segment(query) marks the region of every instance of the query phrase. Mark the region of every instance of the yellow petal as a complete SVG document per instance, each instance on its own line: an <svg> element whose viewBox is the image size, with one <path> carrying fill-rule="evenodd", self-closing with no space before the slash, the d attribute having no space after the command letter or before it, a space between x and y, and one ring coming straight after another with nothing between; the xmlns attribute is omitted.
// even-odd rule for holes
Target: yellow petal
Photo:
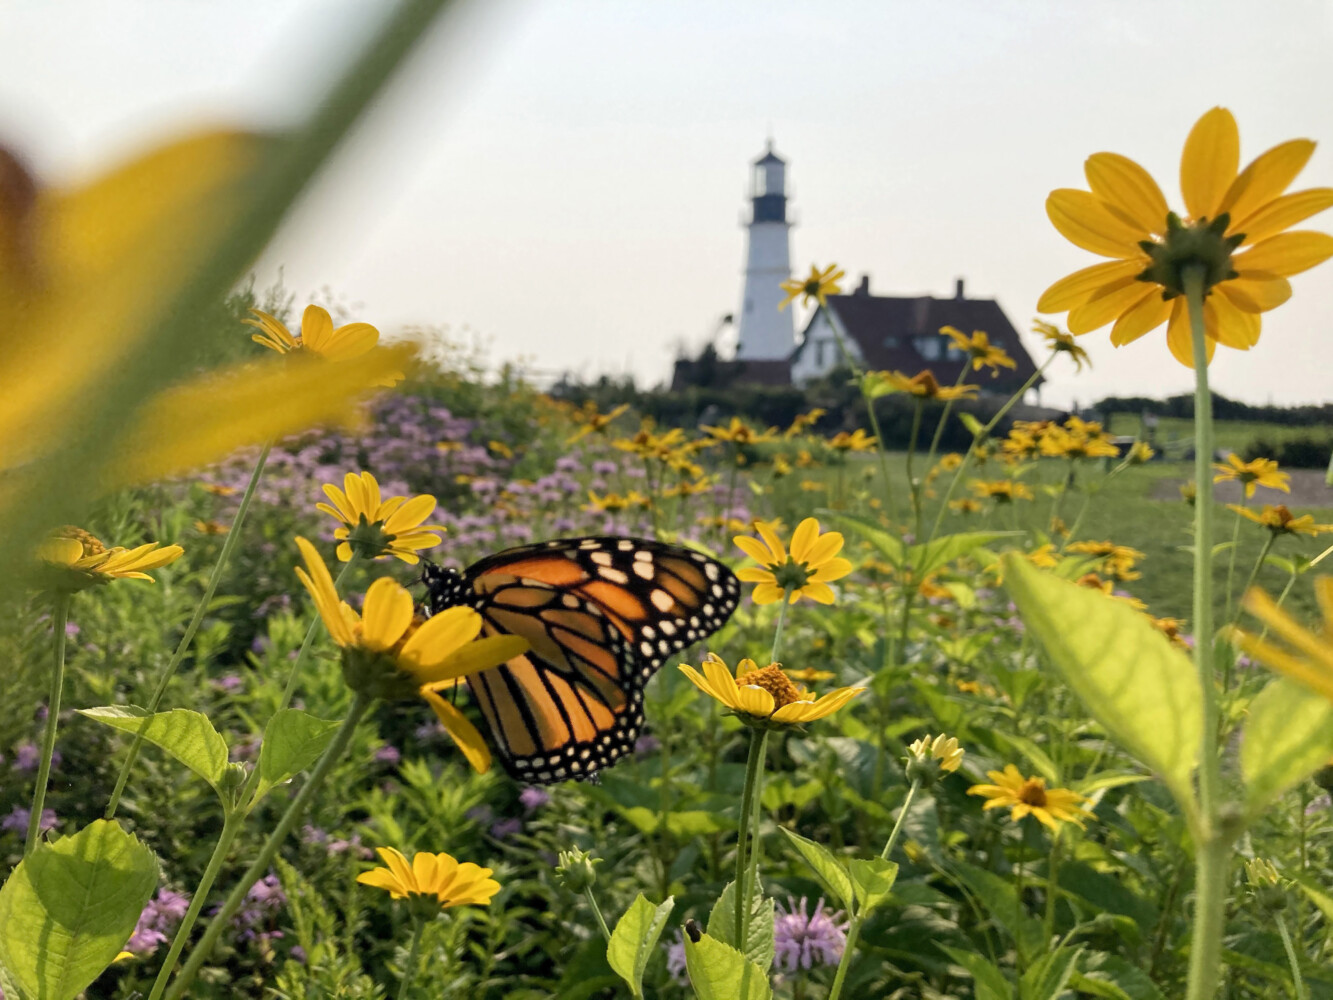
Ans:
<svg viewBox="0 0 1333 1000"><path fill-rule="evenodd" d="M489 770L492 758L482 736L467 718L445 699L430 691L423 691L422 696L432 708L448 734L477 773L485 773Z"/></svg>
<svg viewBox="0 0 1333 1000"><path fill-rule="evenodd" d="M730 671L722 661L714 656L710 656L701 666L714 697L730 708L736 708L738 704L738 687L733 676Z"/></svg>
<svg viewBox="0 0 1333 1000"><path fill-rule="evenodd" d="M330 314L320 306L312 304L305 309L301 324L301 343L308 350L317 354L322 354L324 348L328 346L332 338L334 328Z"/></svg>
<svg viewBox="0 0 1333 1000"><path fill-rule="evenodd" d="M771 571L757 567L745 567L735 571L737 578L743 582L776 584L776 577Z"/></svg>
<svg viewBox="0 0 1333 1000"><path fill-rule="evenodd" d="M1227 109L1215 107L1203 115L1191 129L1182 153L1180 183L1186 206L1192 219L1215 218L1224 197L1236 177L1239 164L1239 134L1234 118Z"/></svg>
<svg viewBox="0 0 1333 1000"><path fill-rule="evenodd" d="M432 657L428 649L420 660L400 658L399 665L410 672L422 686L440 685L487 670L523 655L531 646L525 637L510 635L497 635L476 639L456 651L441 658Z"/></svg>
<svg viewBox="0 0 1333 1000"><path fill-rule="evenodd" d="M730 707L756 717L766 717L772 714L775 704L773 696L767 690L754 686L737 687L736 703Z"/></svg>
<svg viewBox="0 0 1333 1000"><path fill-rule="evenodd" d="M399 659L413 663L436 663L459 650L478 636L482 627L482 617L470 607L453 607L440 612L423 623L404 644Z"/></svg>
<svg viewBox="0 0 1333 1000"><path fill-rule="evenodd" d="M1104 288L1132 279L1147 266L1146 258L1132 260L1119 260L1099 263L1075 272L1057 281L1042 294L1037 306L1038 311L1046 314L1063 312L1081 304Z"/></svg>
<svg viewBox="0 0 1333 1000"><path fill-rule="evenodd" d="M378 329L367 323L352 323L339 328L331 333L320 352L321 356L331 361L343 361L350 360L363 356L376 347L379 337Z"/></svg>
<svg viewBox="0 0 1333 1000"><path fill-rule="evenodd" d="M812 581L824 583L831 582L846 576L851 573L854 568L848 559L837 557L824 561L810 577Z"/></svg>
<svg viewBox="0 0 1333 1000"><path fill-rule="evenodd" d="M1259 209L1282 194L1303 168L1314 150L1315 143L1307 139L1295 139L1278 145L1260 155L1239 174L1228 190L1219 207L1219 212L1230 212L1233 224L1230 231L1243 231L1234 224Z"/></svg>
<svg viewBox="0 0 1333 1000"><path fill-rule="evenodd" d="M1168 347L1179 362L1190 368L1194 368L1191 327L1184 297L1180 296L1173 300L1172 314L1168 327ZM1211 362L1217 341L1210 337L1205 337L1207 362Z"/></svg>
<svg viewBox="0 0 1333 1000"><path fill-rule="evenodd" d="M1149 232L1132 225L1114 215L1092 193L1074 189L1057 189L1048 196L1046 208L1048 216L1059 232L1068 240L1081 248L1107 257L1126 258L1142 256L1138 243L1150 236Z"/></svg>
<svg viewBox="0 0 1333 1000"><path fill-rule="evenodd" d="M1243 277L1264 276L1288 277L1315 266L1333 255L1333 236L1314 231L1298 231L1279 234L1258 243L1243 253L1232 256L1233 266ZM1261 272L1257 276L1250 272Z"/></svg>
<svg viewBox="0 0 1333 1000"><path fill-rule="evenodd" d="M786 561L787 555L786 550L781 540L774 531L771 522L755 521L755 527L772 554L773 562L782 563Z"/></svg>
<svg viewBox="0 0 1333 1000"><path fill-rule="evenodd" d="M784 589L774 584L761 583L756 586L751 596L752 601L757 605L765 605L775 603L783 599Z"/></svg>
<svg viewBox="0 0 1333 1000"><path fill-rule="evenodd" d="M1259 339L1261 323L1260 314L1240 310L1224 295L1212 294L1205 301L1205 316L1209 332L1221 345L1238 350L1249 350Z"/></svg>
<svg viewBox="0 0 1333 1000"><path fill-rule="evenodd" d="M1291 284L1285 279L1259 280L1247 278L1238 278L1225 281L1218 285L1215 290L1226 296L1235 306L1247 312L1260 313L1273 309L1287 301L1292 293Z"/></svg>
<svg viewBox="0 0 1333 1000"><path fill-rule="evenodd" d="M763 565L768 565L776 562L772 553L760 541L748 536L736 536L733 541L746 555Z"/></svg>
<svg viewBox="0 0 1333 1000"><path fill-rule="evenodd" d="M377 868L359 875L355 878L358 883L387 890L399 898L406 895L396 877L387 868Z"/></svg>
<svg viewBox="0 0 1333 1000"><path fill-rule="evenodd" d="M1160 288L1152 284L1129 279L1119 287L1113 287L1070 311L1067 320L1069 331L1074 334L1084 334L1100 328L1137 305L1148 295L1160 295Z"/></svg>
<svg viewBox="0 0 1333 1000"><path fill-rule="evenodd" d="M308 571L297 568L296 574L312 597L320 616L333 639L341 646L351 645L353 641L351 629L341 610L341 606L332 577L318 552L307 539L297 536L295 541Z"/></svg>
<svg viewBox="0 0 1333 1000"><path fill-rule="evenodd" d="M437 507L436 497L424 494L413 497L405 502L395 505L396 509L389 514L385 523L386 533L397 535L405 533L408 529L415 528L428 518ZM384 516L383 510L380 516Z"/></svg>
<svg viewBox="0 0 1333 1000"><path fill-rule="evenodd" d="M1285 195L1266 204L1238 224L1230 226L1228 231L1244 233L1243 245L1253 244L1284 231L1300 222L1333 206L1333 188L1315 188Z"/></svg>
<svg viewBox="0 0 1333 1000"><path fill-rule="evenodd" d="M362 614L361 645L375 651L384 651L396 645L412 622L414 609L411 594L397 582L389 578L381 578L374 581L366 593Z"/></svg>
<svg viewBox="0 0 1333 1000"><path fill-rule="evenodd" d="M797 563L809 564L809 553L815 542L819 537L819 522L814 517L807 517L799 523L792 536L790 546L791 556Z"/></svg>
<svg viewBox="0 0 1333 1000"><path fill-rule="evenodd" d="M1169 210L1166 200L1157 184L1150 174L1134 161L1118 154L1104 152L1095 154L1085 162L1085 173L1093 193L1119 214L1146 234L1161 234L1165 232L1166 220Z"/></svg>
<svg viewBox="0 0 1333 1000"><path fill-rule="evenodd" d="M1150 285L1149 293L1133 306L1121 314L1111 332L1111 343L1119 348L1141 337L1167 321L1170 316L1172 308L1171 302L1163 299L1159 288Z"/></svg>

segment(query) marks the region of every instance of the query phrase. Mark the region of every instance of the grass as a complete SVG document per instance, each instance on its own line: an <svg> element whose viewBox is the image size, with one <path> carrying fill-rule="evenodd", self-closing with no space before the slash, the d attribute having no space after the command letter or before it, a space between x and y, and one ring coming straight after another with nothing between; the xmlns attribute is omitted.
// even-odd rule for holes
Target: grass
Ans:
<svg viewBox="0 0 1333 1000"><path fill-rule="evenodd" d="M1193 420L1189 418L1160 417L1154 435L1143 434L1141 416L1130 413L1111 414L1107 429L1111 434L1141 437L1151 441L1157 449L1176 455L1193 444ZM1297 425L1283 425L1259 422L1218 420L1214 422L1215 434L1218 448L1241 452L1255 439L1261 437L1270 442L1277 442L1309 435L1312 427Z"/></svg>

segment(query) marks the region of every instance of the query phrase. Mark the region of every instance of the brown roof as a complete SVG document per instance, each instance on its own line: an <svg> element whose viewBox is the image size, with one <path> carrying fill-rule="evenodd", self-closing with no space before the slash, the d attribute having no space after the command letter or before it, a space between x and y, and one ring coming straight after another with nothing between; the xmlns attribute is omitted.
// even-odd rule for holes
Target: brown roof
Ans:
<svg viewBox="0 0 1333 1000"><path fill-rule="evenodd" d="M1003 369L993 380L985 370L970 373L967 380L990 390L1013 391L1032 375L1036 367L1012 325L995 300L962 298L940 299L928 296L910 298L871 296L864 285L853 294L830 296L826 301L848 335L857 342L868 368L875 370L898 370L910 375L929 368L942 384L954 383L967 359L943 355L935 359L925 357L914 342L919 338L938 338L943 346L950 342L938 337L941 327L952 326L967 334L984 330L993 343L1003 348L1017 363L1017 369Z"/></svg>

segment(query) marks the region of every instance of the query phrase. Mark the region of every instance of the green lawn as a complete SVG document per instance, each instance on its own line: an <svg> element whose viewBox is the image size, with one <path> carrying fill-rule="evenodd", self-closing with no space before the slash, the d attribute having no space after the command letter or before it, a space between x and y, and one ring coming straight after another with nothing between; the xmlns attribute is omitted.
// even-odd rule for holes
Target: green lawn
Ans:
<svg viewBox="0 0 1333 1000"><path fill-rule="evenodd" d="M1249 443L1260 437L1272 442L1309 435L1314 428L1298 425L1283 425L1245 421L1215 421L1215 434L1218 447L1242 452ZM1155 441L1160 450L1175 453L1193 444L1193 421L1189 418L1161 417L1156 428ZM1112 415L1107 428L1111 434L1143 437L1139 414L1118 413Z"/></svg>

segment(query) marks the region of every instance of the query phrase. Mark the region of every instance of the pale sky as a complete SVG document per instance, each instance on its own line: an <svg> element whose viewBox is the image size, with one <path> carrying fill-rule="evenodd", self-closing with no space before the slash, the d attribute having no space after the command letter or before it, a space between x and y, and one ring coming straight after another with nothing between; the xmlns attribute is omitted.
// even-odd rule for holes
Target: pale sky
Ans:
<svg viewBox="0 0 1333 1000"><path fill-rule="evenodd" d="M258 268L262 285L281 269L299 304L329 288L361 318L389 331L407 323L469 328L485 338L493 361L524 357L541 371L632 372L648 384L667 378L677 344L698 348L740 299L747 169L770 135L788 162L793 268L836 261L881 294L949 296L959 276L972 296L997 298L1017 329L1027 332L1039 293L1060 275L1099 260L1067 243L1047 222L1042 204L1053 187L1083 187L1082 160L1099 149L1127 154L1149 168L1177 207L1179 151L1190 125L1211 105L1229 106L1240 122L1243 163L1278 141L1304 135L1322 142L1296 187L1333 186L1333 15L1329 3L1136 0L798 3L610 0L489 0L443 20L379 107L302 204ZM63 180L158 137L219 122L276 128L306 111L385 7L382 0L105 0L99 4L13 0L0 9L0 141L21 150L43 176ZM1294 300L1265 317L1262 341L1248 355L1221 349L1212 376L1219 392L1258 403L1330 400L1333 262L1294 279ZM1117 351L1103 330L1080 339L1095 361L1092 374L1055 370L1045 399L1086 403L1109 393L1159 395L1189 390L1191 373L1171 359L1161 333ZM1333 212L1305 225L1333 231Z"/></svg>

